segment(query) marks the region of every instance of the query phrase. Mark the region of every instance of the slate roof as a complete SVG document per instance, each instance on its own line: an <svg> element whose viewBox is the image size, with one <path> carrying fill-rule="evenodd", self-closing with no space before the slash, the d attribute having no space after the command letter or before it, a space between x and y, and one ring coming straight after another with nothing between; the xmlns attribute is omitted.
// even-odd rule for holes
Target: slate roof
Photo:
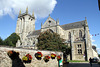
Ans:
<svg viewBox="0 0 100 67"><path fill-rule="evenodd" d="M83 26L84 24L85 26L85 20L77 22L67 24L61 25L59 26L65 30L67 30L77 28L82 28ZM41 30L36 30L34 31L27 36L28 38L28 36L32 36L39 35L41 32Z"/></svg>
<svg viewBox="0 0 100 67"><path fill-rule="evenodd" d="M30 36L39 35L41 32L41 30L36 30L34 31L27 36L27 37Z"/></svg>
<svg viewBox="0 0 100 67"><path fill-rule="evenodd" d="M60 25L60 27L61 27L65 30L74 29L75 28L79 28L83 27L84 24L85 26L85 20L77 22L76 22L63 25Z"/></svg>

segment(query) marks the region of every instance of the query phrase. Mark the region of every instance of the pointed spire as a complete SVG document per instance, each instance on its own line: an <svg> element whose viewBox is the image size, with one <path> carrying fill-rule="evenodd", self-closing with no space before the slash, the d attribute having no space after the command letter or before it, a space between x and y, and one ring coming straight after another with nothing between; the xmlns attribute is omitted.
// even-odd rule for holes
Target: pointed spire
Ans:
<svg viewBox="0 0 100 67"><path fill-rule="evenodd" d="M42 21L41 23L41 28L42 26Z"/></svg>
<svg viewBox="0 0 100 67"><path fill-rule="evenodd" d="M28 15L28 7L27 5L26 12Z"/></svg>
<svg viewBox="0 0 100 67"><path fill-rule="evenodd" d="M34 12L33 10L32 16L34 17Z"/></svg>
<svg viewBox="0 0 100 67"><path fill-rule="evenodd" d="M56 20L57 25L59 25L59 19Z"/></svg>
<svg viewBox="0 0 100 67"><path fill-rule="evenodd" d="M42 21L41 23L41 30L42 28Z"/></svg>
<svg viewBox="0 0 100 67"><path fill-rule="evenodd" d="M57 19L57 22L59 22L59 19Z"/></svg>
<svg viewBox="0 0 100 67"><path fill-rule="evenodd" d="M21 9L19 12L19 15L21 15Z"/></svg>
<svg viewBox="0 0 100 67"><path fill-rule="evenodd" d="M87 20L86 16L85 19L86 20Z"/></svg>
<svg viewBox="0 0 100 67"><path fill-rule="evenodd" d="M88 26L87 22L87 18L85 16L85 26Z"/></svg>
<svg viewBox="0 0 100 67"><path fill-rule="evenodd" d="M50 13L49 16L50 18Z"/></svg>

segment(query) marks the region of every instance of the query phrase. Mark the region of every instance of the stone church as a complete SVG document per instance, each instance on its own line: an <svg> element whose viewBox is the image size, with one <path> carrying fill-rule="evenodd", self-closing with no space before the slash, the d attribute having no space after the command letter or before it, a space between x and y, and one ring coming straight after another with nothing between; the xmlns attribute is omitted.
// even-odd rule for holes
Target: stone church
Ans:
<svg viewBox="0 0 100 67"><path fill-rule="evenodd" d="M47 30L50 30L51 31L59 34L61 38L65 39L66 41L65 40L66 45L68 45L72 48L71 51L70 59L73 60L83 60L87 59L87 60L91 57L96 57L92 54L96 53L97 54L92 48L91 40L90 36L89 29L87 22L87 19L80 21L72 23L61 25L59 25L59 20L55 20L49 16L43 25L42 23L41 25L41 29L39 30L35 30L35 20L34 11L32 15L31 16L28 12L28 8L27 8L25 13L21 14L21 10L19 13L19 16L18 17L16 29L15 33L16 33L20 36L20 40L17 41L16 46L17 47L26 48L30 48L37 49L36 44L38 42L37 38L41 32L43 32Z"/></svg>

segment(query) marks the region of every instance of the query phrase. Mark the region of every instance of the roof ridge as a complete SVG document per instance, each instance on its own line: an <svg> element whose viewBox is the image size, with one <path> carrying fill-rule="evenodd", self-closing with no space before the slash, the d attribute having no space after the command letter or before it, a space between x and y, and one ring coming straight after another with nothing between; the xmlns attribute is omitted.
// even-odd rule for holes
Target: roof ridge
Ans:
<svg viewBox="0 0 100 67"><path fill-rule="evenodd" d="M61 27L65 30L76 28L81 28L84 23L85 25L85 20L81 21L80 21L67 24L61 25L59 26Z"/></svg>
<svg viewBox="0 0 100 67"><path fill-rule="evenodd" d="M65 24L64 25L65 25L77 23L85 21L84 19L83 21L79 21L71 23ZM62 25L60 25L60 26L64 26Z"/></svg>
<svg viewBox="0 0 100 67"><path fill-rule="evenodd" d="M47 20L48 19L50 18L55 21L50 15L45 21L44 24Z"/></svg>
<svg viewBox="0 0 100 67"><path fill-rule="evenodd" d="M49 17L47 18L50 18L55 21L51 16Z"/></svg>

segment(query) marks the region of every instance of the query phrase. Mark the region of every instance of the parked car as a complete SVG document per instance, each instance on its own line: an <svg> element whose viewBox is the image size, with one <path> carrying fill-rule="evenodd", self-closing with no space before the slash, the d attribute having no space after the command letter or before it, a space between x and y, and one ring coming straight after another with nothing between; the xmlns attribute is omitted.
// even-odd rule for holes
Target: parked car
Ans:
<svg viewBox="0 0 100 67"><path fill-rule="evenodd" d="M98 63L99 59L96 57L95 56L92 60L92 63Z"/></svg>

